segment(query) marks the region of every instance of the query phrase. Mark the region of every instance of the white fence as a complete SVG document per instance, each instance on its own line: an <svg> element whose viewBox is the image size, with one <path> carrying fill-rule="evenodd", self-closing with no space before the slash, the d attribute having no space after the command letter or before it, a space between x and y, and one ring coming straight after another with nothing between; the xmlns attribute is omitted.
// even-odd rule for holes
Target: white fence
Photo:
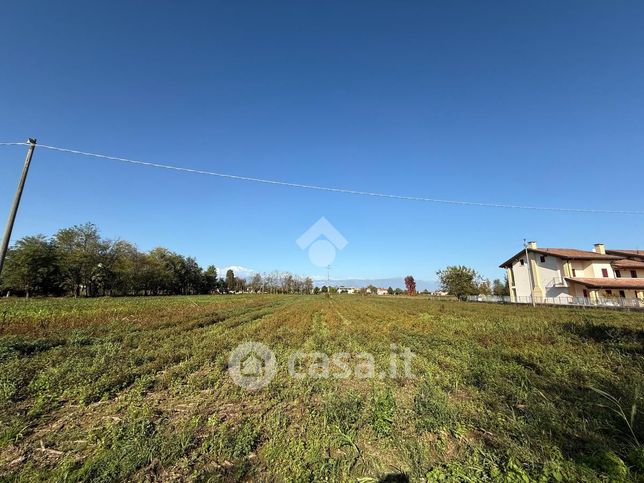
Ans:
<svg viewBox="0 0 644 483"><path fill-rule="evenodd" d="M601 297L594 299L583 297L547 297L543 298L535 298L534 302L541 305L557 305L572 306L595 307L620 308L637 308L644 309L644 300L633 298L622 298L618 297L604 298ZM522 296L516 297L516 301L512 301L510 296L477 295L467 296L467 301L482 302L509 303L528 304L532 304L532 298L529 296Z"/></svg>

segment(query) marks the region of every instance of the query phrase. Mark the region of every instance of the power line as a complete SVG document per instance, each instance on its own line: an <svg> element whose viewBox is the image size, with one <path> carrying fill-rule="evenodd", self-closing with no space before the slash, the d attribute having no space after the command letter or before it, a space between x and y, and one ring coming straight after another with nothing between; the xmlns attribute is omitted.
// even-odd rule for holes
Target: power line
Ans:
<svg viewBox="0 0 644 483"><path fill-rule="evenodd" d="M382 193L321 186L242 176L150 162L88 152L71 149L39 144L39 148L55 151L103 159L113 160L138 165L211 176L242 181L283 186L287 187L373 197L454 205L541 211L606 214L644 215L644 211L628 210L614 210L583 208L551 207L479 202L472 201L443 199ZM0 146L28 145L28 143L20 142L0 142Z"/></svg>

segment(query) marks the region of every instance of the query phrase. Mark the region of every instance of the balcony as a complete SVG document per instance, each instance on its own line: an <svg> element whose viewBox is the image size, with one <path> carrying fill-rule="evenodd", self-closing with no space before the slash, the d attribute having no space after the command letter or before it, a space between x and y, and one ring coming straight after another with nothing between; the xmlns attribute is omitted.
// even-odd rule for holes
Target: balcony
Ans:
<svg viewBox="0 0 644 483"><path fill-rule="evenodd" d="M545 286L548 288L552 287L559 288L563 288L568 287L568 284L564 277L555 277Z"/></svg>

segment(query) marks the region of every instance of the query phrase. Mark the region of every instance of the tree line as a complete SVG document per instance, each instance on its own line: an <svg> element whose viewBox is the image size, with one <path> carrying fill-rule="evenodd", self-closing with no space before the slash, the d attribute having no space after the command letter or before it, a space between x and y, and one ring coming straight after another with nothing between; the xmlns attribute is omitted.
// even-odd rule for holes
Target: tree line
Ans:
<svg viewBox="0 0 644 483"><path fill-rule="evenodd" d="M20 239L9 249L0 280L0 291L4 294L50 296L72 295L90 297L101 296L148 295L186 295L250 291L277 293L313 293L313 281L309 278L302 278L289 273L274 272L269 274L256 274L249 280L235 276L233 270L229 270L220 278L216 267L212 265L202 269L193 257L187 257L162 247L155 248L147 252L141 251L134 244L124 240L110 240L102 237L95 224L87 223L59 230L51 238L43 235L27 236Z"/></svg>
<svg viewBox="0 0 644 483"><path fill-rule="evenodd" d="M216 266L201 267L193 257L186 257L160 246L147 252L140 251L134 244L124 240L110 240L102 237L96 225L87 223L59 230L51 237L38 235L21 238L9 249L0 280L0 293L28 296L58 296L67 295L91 297L98 296L153 295L185 295L240 292L302 294L334 292L335 288L315 287L311 278L298 276L287 272L256 273L247 280L237 276L230 269L220 278ZM437 272L442 289L458 297L481 294L509 295L508 281L483 279L474 269L463 266L450 266ZM416 294L416 285L412 275L405 277L406 294ZM365 294L378 292L374 285L360 290ZM388 294L400 294L403 290L388 288Z"/></svg>

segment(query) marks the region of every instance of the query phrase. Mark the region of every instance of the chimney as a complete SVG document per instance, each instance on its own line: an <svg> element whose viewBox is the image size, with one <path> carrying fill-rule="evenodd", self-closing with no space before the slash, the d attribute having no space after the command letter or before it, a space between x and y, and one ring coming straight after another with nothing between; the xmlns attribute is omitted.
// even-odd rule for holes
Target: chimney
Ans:
<svg viewBox="0 0 644 483"><path fill-rule="evenodd" d="M605 255L606 254L605 249L605 245L602 243L596 243L594 246L594 251L599 254Z"/></svg>
<svg viewBox="0 0 644 483"><path fill-rule="evenodd" d="M528 244L528 248L531 249L537 249L537 243L534 241L529 241Z"/></svg>

